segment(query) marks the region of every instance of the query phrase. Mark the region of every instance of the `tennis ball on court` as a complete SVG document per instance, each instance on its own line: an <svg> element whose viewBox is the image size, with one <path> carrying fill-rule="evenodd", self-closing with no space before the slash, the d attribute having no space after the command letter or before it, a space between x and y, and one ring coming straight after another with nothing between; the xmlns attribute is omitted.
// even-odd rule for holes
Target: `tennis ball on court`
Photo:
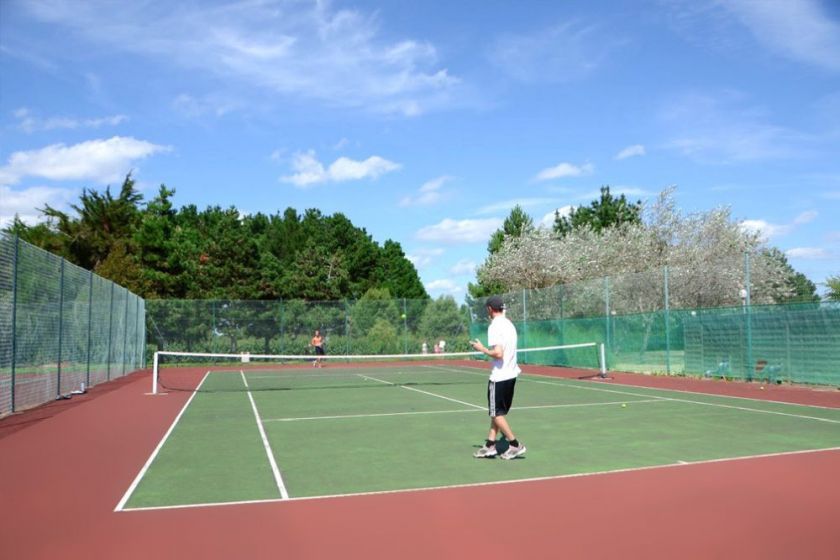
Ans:
<svg viewBox="0 0 840 560"><path fill-rule="evenodd" d="M622 403L621 406L622 408L626 408L627 405L624 403Z"/></svg>
<svg viewBox="0 0 840 560"><path fill-rule="evenodd" d="M766 388L764 386L760 386L760 389L763 390Z"/></svg>

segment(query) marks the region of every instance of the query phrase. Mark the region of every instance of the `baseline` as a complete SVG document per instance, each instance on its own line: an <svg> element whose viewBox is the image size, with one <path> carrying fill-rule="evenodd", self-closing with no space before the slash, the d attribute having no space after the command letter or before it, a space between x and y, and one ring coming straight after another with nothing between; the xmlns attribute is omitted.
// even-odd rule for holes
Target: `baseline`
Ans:
<svg viewBox="0 0 840 560"><path fill-rule="evenodd" d="M830 447L801 450L721 458L696 461L680 461L658 465L589 472L484 482L417 488L413 488L314 496L293 497L285 500L277 499L252 500L233 502L224 502L146 507L123 510L124 513L129 512L202 508L271 503L284 503L359 497L366 496L422 492L463 488L505 485L578 478L647 471L661 469L678 468L690 466L752 460L788 456L840 451L840 447Z"/></svg>

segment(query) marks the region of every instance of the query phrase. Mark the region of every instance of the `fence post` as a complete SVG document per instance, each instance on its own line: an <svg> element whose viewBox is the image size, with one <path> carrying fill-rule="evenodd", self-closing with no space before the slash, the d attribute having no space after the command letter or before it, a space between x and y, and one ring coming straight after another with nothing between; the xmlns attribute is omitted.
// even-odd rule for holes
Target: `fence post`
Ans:
<svg viewBox="0 0 840 560"><path fill-rule="evenodd" d="M56 398L61 398L61 372L62 350L63 328L63 311L65 259L61 257L60 264L59 289L59 311L58 332L57 379Z"/></svg>
<svg viewBox="0 0 840 560"><path fill-rule="evenodd" d="M127 343L128 331L128 319L129 297L129 291L125 289L126 292L125 297L125 305L123 326L124 336L124 341L121 359L122 363L122 375L125 376L126 356Z"/></svg>
<svg viewBox="0 0 840 560"><path fill-rule="evenodd" d="M751 282L750 257L749 252L744 252L745 281L744 286L744 302L746 317L746 323L747 363L745 364L746 374L746 379L752 382L753 372L753 360L752 337L751 310Z"/></svg>
<svg viewBox="0 0 840 560"><path fill-rule="evenodd" d="M278 302L279 308L279 353L283 355L284 349L284 310L283 301L281 298Z"/></svg>
<svg viewBox="0 0 840 560"><path fill-rule="evenodd" d="M17 283L19 263L19 253L20 239L18 235L15 236L13 263L12 288L12 310L11 333L11 385L10 390L11 404L11 413L15 412L16 374L16 352L17 348L16 341L17 290Z"/></svg>
<svg viewBox="0 0 840 560"><path fill-rule="evenodd" d="M665 356L666 362L666 372L669 376L671 373L670 348L670 318L669 295L669 269L666 264L664 267L664 285L665 323L666 352Z"/></svg>
<svg viewBox="0 0 840 560"><path fill-rule="evenodd" d="M528 322L527 313L527 289L522 289L522 299L523 331L523 335L522 348L528 348L527 341Z"/></svg>
<svg viewBox="0 0 840 560"><path fill-rule="evenodd" d="M140 350L141 346L140 341L141 326L140 321L140 297L135 295L135 334L134 339L135 349L133 359L133 369L140 369Z"/></svg>
<svg viewBox="0 0 840 560"><path fill-rule="evenodd" d="M113 326L113 304L115 283L111 282L111 290L109 308L109 331L108 335L107 364L107 375L106 379L110 382L111 360L112 332Z"/></svg>
<svg viewBox="0 0 840 560"><path fill-rule="evenodd" d="M408 354L408 338L407 315L407 305L406 298L402 298L403 300L403 310L404 334L404 354Z"/></svg>
<svg viewBox="0 0 840 560"><path fill-rule="evenodd" d="M92 318L93 298L92 300L93 292L93 280L94 276L92 271L89 271L89 296L88 331L86 357L86 380L85 387L90 387L90 360L92 332Z"/></svg>
<svg viewBox="0 0 840 560"><path fill-rule="evenodd" d="M611 349L610 340L610 299L609 280L609 276L604 277L605 303L605 325L606 329L605 338L606 349L609 350ZM606 353L609 355L609 352Z"/></svg>
<svg viewBox="0 0 840 560"><path fill-rule="evenodd" d="M142 348L141 355L141 367L145 370L146 358L146 345L147 341L146 328L146 316L145 299L142 306L142 333L141 344Z"/></svg>
<svg viewBox="0 0 840 560"><path fill-rule="evenodd" d="M345 326L346 346L345 355L352 355L351 348L352 350L351 341L351 322L350 313L349 302L346 298L344 301L345 307Z"/></svg>

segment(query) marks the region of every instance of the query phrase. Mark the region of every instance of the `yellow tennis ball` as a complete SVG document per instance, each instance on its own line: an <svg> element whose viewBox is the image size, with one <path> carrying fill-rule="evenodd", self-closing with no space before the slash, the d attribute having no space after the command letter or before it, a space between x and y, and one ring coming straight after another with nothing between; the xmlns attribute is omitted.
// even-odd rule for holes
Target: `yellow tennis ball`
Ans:
<svg viewBox="0 0 840 560"><path fill-rule="evenodd" d="M626 408L626 404L624 403L622 403L621 406L622 408Z"/></svg>

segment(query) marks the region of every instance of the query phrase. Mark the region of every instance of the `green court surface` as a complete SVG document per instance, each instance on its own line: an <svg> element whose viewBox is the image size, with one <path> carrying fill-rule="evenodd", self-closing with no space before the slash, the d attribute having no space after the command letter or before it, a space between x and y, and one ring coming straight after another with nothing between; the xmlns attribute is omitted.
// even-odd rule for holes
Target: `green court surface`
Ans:
<svg viewBox="0 0 840 560"><path fill-rule="evenodd" d="M331 496L488 483L563 476L838 447L840 443L840 410L523 374L517 383L514 406L508 418L528 452L517 460L475 459L471 455L482 442L488 428L485 369L446 366L344 367L331 364L326 369L302 368L277 371L236 370L209 373L117 509L131 509Z"/></svg>

